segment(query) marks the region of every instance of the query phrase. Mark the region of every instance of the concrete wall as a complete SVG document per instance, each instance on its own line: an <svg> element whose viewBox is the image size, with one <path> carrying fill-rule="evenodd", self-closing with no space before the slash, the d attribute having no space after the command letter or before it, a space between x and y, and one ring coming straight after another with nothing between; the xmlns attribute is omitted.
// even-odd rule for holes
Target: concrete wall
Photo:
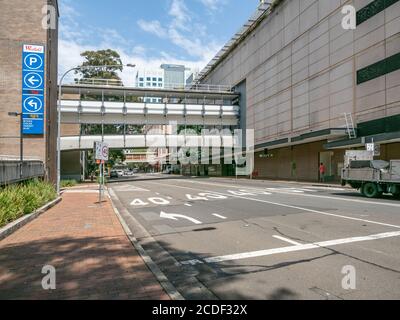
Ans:
<svg viewBox="0 0 400 320"><path fill-rule="evenodd" d="M246 79L247 85L247 129L254 128L256 144L328 128L343 127L345 123L343 113L354 113L356 123L400 113L400 70L359 85L356 84L356 71L392 55L400 52L400 1L358 26L356 30L344 30L341 26L342 17L341 10L343 4L353 4L357 10L372 2L372 0L341 1L337 0L286 0L267 18L203 80L204 83L221 84L237 84Z"/></svg>
<svg viewBox="0 0 400 320"><path fill-rule="evenodd" d="M56 120L55 103L57 95L57 51L58 43L57 30L47 30L42 27L42 8L48 3L57 6L57 0L33 0L29 1L21 0L0 0L0 107L0 155L14 156L19 157L20 119L9 117L7 112L21 112L22 106L21 96L22 72L22 44L34 44L46 46L46 68L45 117L45 134L41 136L25 136L24 153L26 159L36 159L45 162L47 176L50 180L55 181L56 173Z"/></svg>

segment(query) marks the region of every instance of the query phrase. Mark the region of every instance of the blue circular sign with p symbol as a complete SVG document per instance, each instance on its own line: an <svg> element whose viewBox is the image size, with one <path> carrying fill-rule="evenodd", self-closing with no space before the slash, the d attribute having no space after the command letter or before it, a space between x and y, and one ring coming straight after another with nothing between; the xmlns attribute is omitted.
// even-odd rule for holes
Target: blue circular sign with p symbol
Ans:
<svg viewBox="0 0 400 320"><path fill-rule="evenodd" d="M42 100L37 97L32 96L25 99L23 103L24 107L25 110L30 113L36 113L40 112L43 107Z"/></svg>
<svg viewBox="0 0 400 320"><path fill-rule="evenodd" d="M28 54L24 59L24 63L27 68L31 69L36 70L42 67L43 63L43 61L42 57L37 54Z"/></svg>

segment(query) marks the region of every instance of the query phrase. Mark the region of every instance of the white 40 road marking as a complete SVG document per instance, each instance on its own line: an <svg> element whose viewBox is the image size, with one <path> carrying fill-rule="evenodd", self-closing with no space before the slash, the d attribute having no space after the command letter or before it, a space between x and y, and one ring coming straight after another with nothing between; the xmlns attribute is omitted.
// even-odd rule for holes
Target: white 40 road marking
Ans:
<svg viewBox="0 0 400 320"><path fill-rule="evenodd" d="M228 197L222 195L211 193L200 193L196 196L192 196L191 194L186 194L186 196L188 200L197 201L207 201L211 199L215 199L222 200L228 199Z"/></svg>
<svg viewBox="0 0 400 320"><path fill-rule="evenodd" d="M145 206L150 204L149 202L153 203L153 204L158 205L169 205L170 203L170 201L166 200L167 199L156 197L152 197L154 198L148 198L148 202L145 202L140 199L134 199L131 203L130 205L133 206Z"/></svg>
<svg viewBox="0 0 400 320"><path fill-rule="evenodd" d="M260 190L253 190L241 189L238 191L228 190L227 192L233 195L240 196L248 196L265 195L271 195L271 193L269 192L264 191Z"/></svg>

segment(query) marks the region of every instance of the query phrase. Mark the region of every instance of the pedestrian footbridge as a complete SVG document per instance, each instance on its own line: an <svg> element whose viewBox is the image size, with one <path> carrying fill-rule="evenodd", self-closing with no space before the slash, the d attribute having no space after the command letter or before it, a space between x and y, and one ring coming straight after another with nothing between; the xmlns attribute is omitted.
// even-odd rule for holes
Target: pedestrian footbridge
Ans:
<svg viewBox="0 0 400 320"><path fill-rule="evenodd" d="M198 86L170 89L156 89L134 88L94 84L79 84L62 86L63 98L61 102L61 122L68 124L119 124L142 125L166 125L173 122L179 125L203 125L226 126L239 126L240 107L234 103L238 98L238 94L228 87L212 86ZM156 98L160 103L146 103L146 99ZM116 102L106 98L111 96Z"/></svg>

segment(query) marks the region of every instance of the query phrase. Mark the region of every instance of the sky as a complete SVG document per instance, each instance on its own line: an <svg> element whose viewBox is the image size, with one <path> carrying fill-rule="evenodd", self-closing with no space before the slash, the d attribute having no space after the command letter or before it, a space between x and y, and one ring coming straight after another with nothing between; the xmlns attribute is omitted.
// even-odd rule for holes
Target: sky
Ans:
<svg viewBox="0 0 400 320"><path fill-rule="evenodd" d="M87 50L114 49L120 54L124 64L133 63L141 70L151 70L158 69L162 63L183 64L190 68L201 70L256 10L260 0L85 0L59 0L60 18L59 61L59 71L60 75L70 68L79 65L82 61L80 53ZM126 85L133 85L134 81L135 70L126 67L121 77Z"/></svg>

